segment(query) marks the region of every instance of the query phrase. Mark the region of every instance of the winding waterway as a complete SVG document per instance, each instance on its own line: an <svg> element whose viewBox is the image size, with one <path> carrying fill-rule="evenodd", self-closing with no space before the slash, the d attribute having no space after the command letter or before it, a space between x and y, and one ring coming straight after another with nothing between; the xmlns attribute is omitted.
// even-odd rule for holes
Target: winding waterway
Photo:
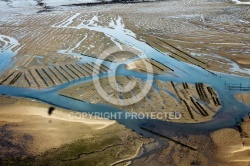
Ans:
<svg viewBox="0 0 250 166"><path fill-rule="evenodd" d="M155 79L166 81L173 81L177 83L186 82L191 83L202 82L209 85L215 89L218 93L222 102L222 108L214 117L211 121L193 124L184 124L167 122L151 119L135 119L129 118L125 119L125 114L128 112L110 106L98 104L94 104L73 99L58 95L58 91L67 87L85 82L91 81L92 77L83 78L44 90L28 89L0 85L0 93L5 95L29 98L35 99L60 107L76 111L93 113L94 112L98 112L121 113L121 119L115 119L117 122L142 134L149 137L154 135L140 128L141 125L146 125L153 128L157 128L159 131L166 132L170 135L179 134L183 135L207 133L216 129L235 126L235 124L239 122L241 118L248 114L250 111L249 107L237 101L233 96L240 91L230 91L228 87L229 83L240 84L249 83L250 79L248 78L220 73L213 74L199 67L182 62L172 58L166 54L162 53L143 42L138 40L133 32L125 28L121 17L118 17L115 22L112 22L106 27L95 24L98 22L98 17L93 17L93 19L88 21L88 24L81 24L77 26L69 26L80 14L78 13L53 28L71 28L80 29L85 28L94 31L102 32L107 36L119 42L132 47L142 52L142 56L153 58L158 61L173 69L175 75L163 76L155 76ZM146 79L147 75L145 74L129 71L124 68L116 72L116 75L131 76L143 79ZM82 56L84 61L85 56L81 54L73 53L71 49L67 53L73 56ZM109 74L105 73L100 76L105 77ZM61 51L61 53L65 53L65 51Z"/></svg>

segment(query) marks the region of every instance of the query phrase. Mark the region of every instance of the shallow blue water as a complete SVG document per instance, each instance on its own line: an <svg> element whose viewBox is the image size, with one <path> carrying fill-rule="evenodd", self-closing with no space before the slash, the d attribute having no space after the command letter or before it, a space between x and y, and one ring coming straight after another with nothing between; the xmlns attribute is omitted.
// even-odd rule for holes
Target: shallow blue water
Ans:
<svg viewBox="0 0 250 166"><path fill-rule="evenodd" d="M18 50L14 51L11 50L19 45L18 41L13 38L9 37L10 36L1 35L0 33L0 40L1 44L0 51L0 74L1 74L15 63L15 58L14 57L16 54ZM12 59L13 57L14 59Z"/></svg>
<svg viewBox="0 0 250 166"><path fill-rule="evenodd" d="M141 51L143 56L153 58L171 68L174 69L174 75L162 76L156 75L153 79L157 79L165 81L172 81L178 83L185 82L193 84L198 82L202 82L207 84L214 88L218 92L222 104L222 108L214 117L211 121L197 124L182 124L167 122L156 120L124 118L127 112L115 108L110 106L93 104L76 100L58 95L58 91L67 87L89 81L91 81L91 77L75 80L52 88L41 90L28 89L4 86L0 86L0 93L12 96L25 97L35 99L60 107L76 111L85 112L108 112L113 113L117 112L122 113L122 118L116 120L127 127L133 129L139 133L143 133L145 135L150 135L149 133L140 129L140 125L147 125L151 127L155 127L162 131L167 131L175 134L179 132L183 134L187 133L206 133L215 129L234 126L243 117L250 112L250 108L235 100L234 96L238 91L230 91L228 87L228 83L249 83L250 79L238 76L219 73L213 74L199 67L182 62L172 58L167 55L162 53L148 45L145 42L137 40L133 33L127 30L125 31L124 27L111 28L95 26L81 25L82 26L70 27L67 28L74 28L78 29L85 28L91 30L105 33L106 35L114 38L123 44L128 45ZM114 73L117 75L128 76L132 76L143 79L147 79L147 75L133 71L126 70L124 66ZM96 59L87 57L80 54L83 57L82 62L86 57L89 62L96 61ZM106 77L107 73L102 75L102 77ZM105 62L106 65L111 63ZM61 28L60 26L54 28Z"/></svg>
<svg viewBox="0 0 250 166"><path fill-rule="evenodd" d="M92 104L87 102L83 102L62 96L57 93L58 91L67 87L73 85L89 81L91 81L92 77L84 78L67 83L51 88L43 90L27 89L14 87L4 86L0 86L0 93L12 96L24 97L29 98L35 99L60 107L76 111L92 113L95 112L107 112L111 113L120 112L122 113L122 119L116 119L117 121L125 126L145 135L152 135L140 129L140 125L148 125L156 128L163 131L168 131L172 133L181 132L182 134L189 133L205 133L219 128L230 127L234 126L243 117L250 112L250 108L242 104L235 100L234 95L237 91L230 91L225 83L224 83L226 79L232 82L247 82L250 80L247 78L239 77L228 75L215 76L211 74L209 79L207 79L205 83L211 85L218 93L222 102L222 109L216 114L212 120L207 122L196 124L181 124L161 121L157 120L139 119L125 119L125 114L128 112L117 109L113 107L100 104ZM160 79L166 81L171 81L180 82L185 81L190 83L194 83L202 80L194 80L186 78L182 79L174 77L162 76L158 76L154 79ZM121 75L133 76L142 78L146 78L146 75L139 73L125 70L118 70L121 72L116 74ZM108 75L106 74L102 74L102 78Z"/></svg>

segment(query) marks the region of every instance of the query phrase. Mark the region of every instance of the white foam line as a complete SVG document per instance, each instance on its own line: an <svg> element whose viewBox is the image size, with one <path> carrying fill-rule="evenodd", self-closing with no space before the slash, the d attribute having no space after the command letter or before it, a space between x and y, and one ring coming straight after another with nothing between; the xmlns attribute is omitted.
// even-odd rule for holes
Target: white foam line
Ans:
<svg viewBox="0 0 250 166"><path fill-rule="evenodd" d="M242 2L238 0L232 0L232 2L235 2L237 4L246 4L250 5L250 2Z"/></svg>

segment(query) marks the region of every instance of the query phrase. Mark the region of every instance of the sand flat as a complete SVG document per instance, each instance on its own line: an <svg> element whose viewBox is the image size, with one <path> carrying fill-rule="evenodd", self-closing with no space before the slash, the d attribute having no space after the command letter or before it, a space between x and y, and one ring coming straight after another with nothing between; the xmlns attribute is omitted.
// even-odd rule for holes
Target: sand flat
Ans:
<svg viewBox="0 0 250 166"><path fill-rule="evenodd" d="M66 143L74 142L76 140L81 139L85 137L91 137L92 133L96 130L100 130L112 125L116 124L116 122L110 120L98 118L99 119L89 119L89 117L84 117L84 116L80 119L73 119L69 118L70 111L62 109L57 108L54 110L52 115L48 115L48 105L39 102L22 99L20 99L14 104L10 104L8 103L1 106L0 111L0 115L1 126L6 124L10 124L10 128L18 135L17 138L24 133L33 137L32 144L26 148L34 154L40 153L52 148L56 148ZM12 124L16 124L16 126L12 126ZM43 143L45 140L46 144Z"/></svg>
<svg viewBox="0 0 250 166"><path fill-rule="evenodd" d="M241 126L242 132L239 132L238 130L230 128L221 129L216 131L211 134L211 137L213 141L217 147L218 151L217 157L221 159L223 163L230 166L241 165L246 165L246 166L250 164L250 159L249 155L250 149L250 144L248 143L250 140L249 136L250 134L249 128L250 124L250 120L247 116L242 123Z"/></svg>
<svg viewBox="0 0 250 166"><path fill-rule="evenodd" d="M235 96L237 100L249 105L250 105L250 93L240 93Z"/></svg>

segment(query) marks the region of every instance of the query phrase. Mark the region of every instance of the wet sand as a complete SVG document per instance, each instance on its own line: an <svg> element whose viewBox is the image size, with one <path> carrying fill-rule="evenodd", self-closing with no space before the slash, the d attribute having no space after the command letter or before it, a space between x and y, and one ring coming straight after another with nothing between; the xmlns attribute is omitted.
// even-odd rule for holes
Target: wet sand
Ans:
<svg viewBox="0 0 250 166"><path fill-rule="evenodd" d="M68 87L59 91L59 94L68 97L87 102L98 104L104 104L113 106L117 108L139 114L142 113L153 115L159 113L163 115L156 118L165 121L170 121L180 123L198 123L211 120L216 113L221 107L219 97L214 90L209 91L207 85L197 83L196 85L183 83L181 84L174 83L174 82L155 80L153 87L151 87L146 95L141 97L141 90L145 87L146 81L131 77L118 76L114 77L104 78L100 79L100 86L92 82L88 82L81 84ZM179 119L172 119L168 116L164 115L174 113L176 112L182 115ZM122 89L127 86L131 89L127 92L120 92L112 87L117 87L117 89ZM97 93L102 91L96 87L100 87L108 94ZM130 99L134 97L141 99L136 102Z"/></svg>
<svg viewBox="0 0 250 166"><path fill-rule="evenodd" d="M250 105L250 94L248 93L240 93L235 96L237 100L246 104Z"/></svg>
<svg viewBox="0 0 250 166"><path fill-rule="evenodd" d="M179 58L184 55L175 49L168 45L163 43L159 44L164 48L155 47L177 59L203 67L210 70L215 71L247 76L250 71L242 69L249 68L249 37L246 35L249 33L248 18L249 8L244 5L237 5L233 3L215 1L211 2L195 0L189 2L183 1L172 1L152 3L145 3L129 5L120 4L100 7L68 7L60 8L63 12L56 11L57 7L51 10L51 12L40 14L34 14L33 9L29 15L22 15L22 11L16 10L20 13L18 17L6 19L1 18L2 22L0 29L1 35L9 36L17 40L19 44L9 51L16 52L17 61L10 71L6 71L9 75L16 67L20 70L34 67L45 66L50 64L57 65L72 63L79 60L80 54L84 54L94 57L99 57L103 51L109 48L118 46L122 50L121 44L118 40L109 37L102 33L81 28L77 29L73 28L62 28L67 25L78 27L82 22L85 24L91 24L88 20L92 20L94 25L108 26L111 21L120 16L126 27L136 33L136 38L149 43L154 41L155 39L160 38L180 50L191 56L189 57ZM64 21L75 15L76 12L80 14L68 24ZM6 7L5 13L10 13L8 17L12 17L11 12L16 8L13 4L14 8L11 10ZM24 56L30 58L25 62ZM71 9L74 9L74 13L70 12ZM113 61L113 55L109 59ZM194 58L200 61L193 61ZM90 9L94 11L89 13ZM97 19L96 21L91 19Z"/></svg>
<svg viewBox="0 0 250 166"><path fill-rule="evenodd" d="M132 158L142 143L147 143L148 141L135 133L118 124L114 121L93 117L93 119L84 115L80 118L69 118L70 111L59 108L55 108L51 115L48 114L49 105L40 102L27 99L5 97L7 96L1 96L0 120L1 136L1 140L0 144L1 148L0 155L0 161L4 162L5 164L10 162L13 163L15 158L20 158L19 164L23 162L21 158L25 159L25 157L35 157L38 163L46 163L49 157L44 154L55 154L61 151L61 148L65 148L73 144L77 144L77 146L82 146L86 144L96 144L94 140L104 141L108 141L96 149L109 145L109 140L114 140L114 142L120 142L121 146L112 150L122 154L105 161L111 163L128 158ZM128 140L120 141L120 137L124 137L126 134L129 137L133 137L132 143L126 143ZM124 148L123 143L131 149L126 152L123 152ZM96 157L106 156L104 154L94 153L95 158ZM85 158L79 160L85 163ZM26 162L31 162L31 159Z"/></svg>
<svg viewBox="0 0 250 166"><path fill-rule="evenodd" d="M213 141L217 147L218 151L217 157L221 159L222 160L220 164L218 165L228 165L233 166L237 165L246 166L250 164L249 151L250 153L250 137L249 139L250 133L249 129L250 127L250 121L249 117L246 117L240 126L239 124L238 126L238 130L236 129L223 129L216 131L215 132L211 134Z"/></svg>
<svg viewBox="0 0 250 166"><path fill-rule="evenodd" d="M57 148L66 143L74 142L74 141L79 139L91 137L93 132L98 132L97 130L104 129L109 126L117 123L115 121L105 120L92 120L86 117L82 119L70 119L69 117L70 111L57 108L54 110L52 115L48 114L49 105L39 102L26 99L18 99L12 103L8 103L5 104L3 100L7 100L5 101L8 102L8 98L1 97L0 119L2 127L5 126L12 131L17 135L16 142L18 142L18 139L22 140L22 135L28 135L32 138L31 143L26 149L33 154L38 154L52 148ZM85 127L89 130L84 130ZM9 100L15 100L14 98Z"/></svg>
<svg viewBox="0 0 250 166"><path fill-rule="evenodd" d="M145 58L146 59L142 59L134 61L130 63L126 64L126 69L131 70L133 70L139 72L148 73L158 75L169 75L173 74L172 71L174 70L166 66L161 63L154 60L153 59Z"/></svg>
<svg viewBox="0 0 250 166"><path fill-rule="evenodd" d="M120 42L102 33L85 29L64 28L68 26L76 27L82 24L99 25L114 28L111 21L121 17L125 27L136 33L135 38L147 42L156 42L159 46L152 46L170 55L175 59L200 66L213 71L249 76L249 7L221 1L192 0L188 1L182 0L155 3L149 3L129 5L124 4L96 7L56 7L49 12L36 14L40 9L36 8L29 10L21 5L13 4L8 8L9 4L3 7L3 13L0 17L0 29L1 35L5 35L15 39L18 43L12 43L7 40L0 40L1 46L7 43L8 47L3 51L15 54L16 63L0 77L8 76L12 78L8 83L14 86L29 87L25 78L14 83L20 71L34 70L53 65L62 65L66 72L70 72L72 76L65 77L63 83L76 79L77 75L71 72L76 69L65 69L66 65L80 62L82 53L97 59L102 52L109 48L116 47L123 49ZM134 156L141 145L146 140L133 132L113 122L104 120L92 121L67 120L65 110L56 108L55 113L48 117L46 111L49 105L36 104L32 101L17 103L14 98L8 98L1 106L0 115L2 136L1 158L11 157L20 157L44 153L37 160L46 164L67 164L74 162L80 164L84 161L87 165L94 162L101 164L114 163ZM152 99L145 98L142 103L138 103L134 108L125 108L126 110L136 112L148 110L166 110L170 111L181 110L184 116L181 122L190 123L209 121L216 113L220 106L211 106L213 94L209 99L210 103L202 105L209 112L209 116L203 117L192 105L193 120L185 104L180 102L180 97L190 104L189 96L194 96L197 100L201 99L192 86L190 92L175 84L177 91L168 83L163 85L162 91L151 90L149 95ZM202 154L190 151L171 142L169 144L169 148L165 148L154 154L132 161L135 165L147 163L154 165L170 164L195 165L212 165L208 162L217 163L211 159L215 154L211 140L204 136L191 139L191 144L199 142L199 147ZM248 140L241 145L242 139L234 129L225 129L225 131L219 131L211 135L215 143L219 148L220 156L227 164L247 164ZM89 89L88 94L71 87L65 90L65 95L96 103L104 103L94 90ZM53 84L52 80L47 82L40 79L41 87L49 87ZM239 95L239 99L248 104L249 97L245 95ZM85 156L80 153L101 152ZM120 53L111 55L111 61L115 61L115 57ZM157 37L163 39L166 43L156 41ZM33 78L32 88L38 88ZM232 159L224 156L234 153ZM84 152L78 149L80 144L82 149L88 148ZM120 59L125 58L127 54L122 54ZM72 152L72 154L65 154L60 152ZM175 49L168 45L175 45ZM128 93L124 97L132 96ZM223 146L228 144L229 148ZM128 57L133 58L134 54ZM118 97L118 93L113 94ZM6 100L1 98L1 102ZM167 105L163 102L167 100ZM14 75L10 75L15 71Z"/></svg>

